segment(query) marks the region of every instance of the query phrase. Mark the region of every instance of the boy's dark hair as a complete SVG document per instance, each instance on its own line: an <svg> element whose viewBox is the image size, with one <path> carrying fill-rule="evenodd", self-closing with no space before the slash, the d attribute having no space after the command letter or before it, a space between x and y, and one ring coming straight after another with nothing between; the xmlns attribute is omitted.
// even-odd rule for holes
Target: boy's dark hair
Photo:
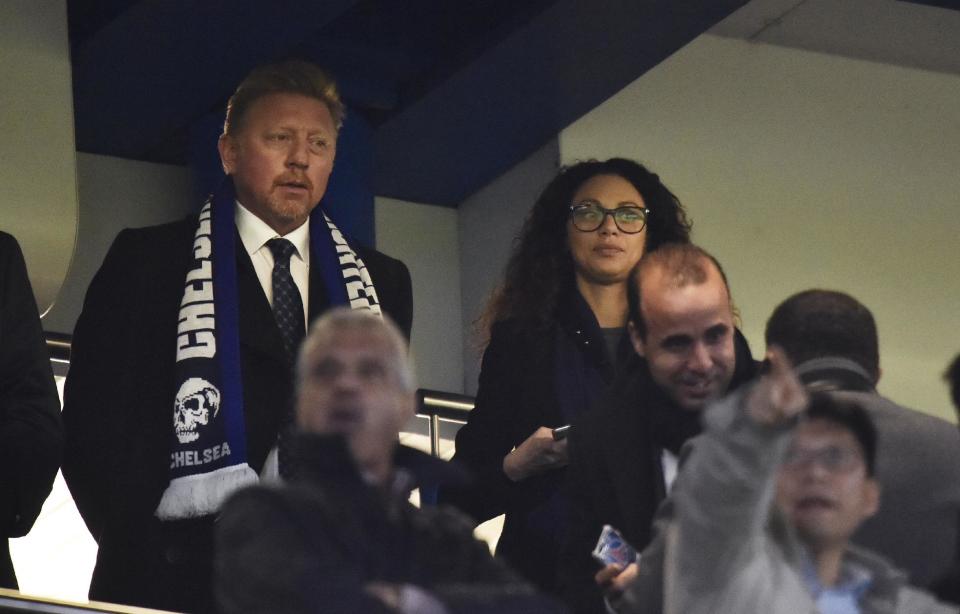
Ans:
<svg viewBox="0 0 960 614"><path fill-rule="evenodd" d="M876 452L878 435L873 421L867 411L859 404L853 401L837 398L826 393L811 393L808 408L805 413L805 419L810 420L825 420L844 428L850 432L860 445L868 476L873 477L875 473Z"/></svg>

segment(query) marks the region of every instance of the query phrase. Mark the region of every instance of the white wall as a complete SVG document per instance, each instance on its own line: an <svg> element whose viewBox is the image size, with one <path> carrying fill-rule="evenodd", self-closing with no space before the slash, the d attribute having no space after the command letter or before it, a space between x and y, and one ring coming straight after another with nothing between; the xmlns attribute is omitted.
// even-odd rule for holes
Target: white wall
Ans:
<svg viewBox="0 0 960 614"><path fill-rule="evenodd" d="M404 262L410 270L413 285L414 311L411 345L411 351L416 367L419 387L458 393L462 392L463 346L460 334L461 326L460 302L461 298L461 281L457 240L457 211L449 208L400 201L377 197L375 201L375 216L377 249Z"/></svg>
<svg viewBox="0 0 960 614"><path fill-rule="evenodd" d="M62 282L74 247L77 213L71 69L68 46L66 0L6 0L0 3L0 153L0 229L15 235L23 249L32 284L42 313L53 300Z"/></svg>
<svg viewBox="0 0 960 614"><path fill-rule="evenodd" d="M459 216L460 267L462 276L463 366L463 387L467 394L476 394L480 354L479 341L473 333L473 323L480 315L492 291L502 279L513 241L540 192L557 173L559 153L557 140L552 141L464 201L458 209Z"/></svg>
<svg viewBox="0 0 960 614"><path fill-rule="evenodd" d="M726 268L751 346L762 353L762 329L773 307L790 294L813 286L845 290L869 306L877 318L881 340L882 392L900 402L949 418L953 414L941 373L960 348L958 305L960 301L960 261L958 257L960 170L960 76L706 35L696 40L567 129L560 136L562 161L624 154L650 164L685 203L694 221L694 239L717 255Z"/></svg>

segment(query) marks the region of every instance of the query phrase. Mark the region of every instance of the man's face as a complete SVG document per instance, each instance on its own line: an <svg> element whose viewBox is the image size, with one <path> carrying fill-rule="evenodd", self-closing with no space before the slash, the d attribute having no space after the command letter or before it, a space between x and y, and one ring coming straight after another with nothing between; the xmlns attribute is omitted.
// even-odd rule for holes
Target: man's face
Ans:
<svg viewBox="0 0 960 614"><path fill-rule="evenodd" d="M286 234L304 223L325 192L335 157L337 132L327 106L319 100L299 94L275 93L260 98L251 105L234 133L221 136L219 150L225 172L233 178L238 200L249 210L281 234Z"/></svg>
<svg viewBox="0 0 960 614"><path fill-rule="evenodd" d="M395 355L390 342L383 334L372 331L344 330L334 332L306 359L297 399L297 420L301 430L318 433L345 435L356 463L364 470L377 472L390 464L400 429L413 414L414 396L402 386L398 369L392 362Z"/></svg>
<svg viewBox="0 0 960 614"><path fill-rule="evenodd" d="M827 420L815 419L799 425L785 461L778 474L777 504L788 520L795 526L801 539L815 551L830 547L844 547L861 522L878 510L880 489L876 480L868 476L862 451L854 435L844 427Z"/></svg>
<svg viewBox="0 0 960 614"><path fill-rule="evenodd" d="M733 316L725 284L713 265L707 263L709 273L704 283L678 287L657 267L643 271L641 307L647 330L646 338L642 340L636 330L630 327L631 339L638 354L646 358L653 381L680 407L687 410L701 410L710 401L723 395L729 386L735 366L734 335Z"/></svg>

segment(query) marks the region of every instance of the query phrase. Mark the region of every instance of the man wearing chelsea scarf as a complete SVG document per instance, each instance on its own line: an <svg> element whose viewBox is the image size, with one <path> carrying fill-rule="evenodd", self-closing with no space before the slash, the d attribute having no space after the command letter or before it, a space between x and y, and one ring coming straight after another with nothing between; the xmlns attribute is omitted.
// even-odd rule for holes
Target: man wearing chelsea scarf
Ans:
<svg viewBox="0 0 960 614"><path fill-rule="evenodd" d="M334 83L319 68L304 62L292 61L256 68L239 86L229 103L219 150L228 179L197 216L162 226L121 231L90 286L74 333L72 362L65 395L64 417L67 434L64 473L79 510L100 548L89 594L93 599L189 612L209 610L212 527L219 505L231 490L260 479L276 478L278 437L288 421L292 394L292 356L308 322L331 306L344 305L389 314L409 337L412 312L410 277L403 263L352 242L318 207L334 164L337 136L345 112Z"/></svg>

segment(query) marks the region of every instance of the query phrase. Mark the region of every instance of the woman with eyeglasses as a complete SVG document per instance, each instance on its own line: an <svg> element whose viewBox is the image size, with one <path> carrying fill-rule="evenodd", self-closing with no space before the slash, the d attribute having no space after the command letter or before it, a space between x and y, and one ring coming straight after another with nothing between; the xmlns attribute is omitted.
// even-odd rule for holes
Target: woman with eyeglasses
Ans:
<svg viewBox="0 0 960 614"><path fill-rule="evenodd" d="M472 470L476 478L470 489L441 491L441 501L459 506L479 522L507 514L496 552L543 591L555 592L556 567L565 526L566 501L560 490L567 462L566 428L582 413L587 411L632 351L626 331L628 274L644 253L666 242L689 242L690 225L680 202L653 173L630 159L582 162L562 169L540 195L523 226L507 266L505 280L492 297L479 323L490 334L482 363L475 409L456 437L456 460Z"/></svg>

